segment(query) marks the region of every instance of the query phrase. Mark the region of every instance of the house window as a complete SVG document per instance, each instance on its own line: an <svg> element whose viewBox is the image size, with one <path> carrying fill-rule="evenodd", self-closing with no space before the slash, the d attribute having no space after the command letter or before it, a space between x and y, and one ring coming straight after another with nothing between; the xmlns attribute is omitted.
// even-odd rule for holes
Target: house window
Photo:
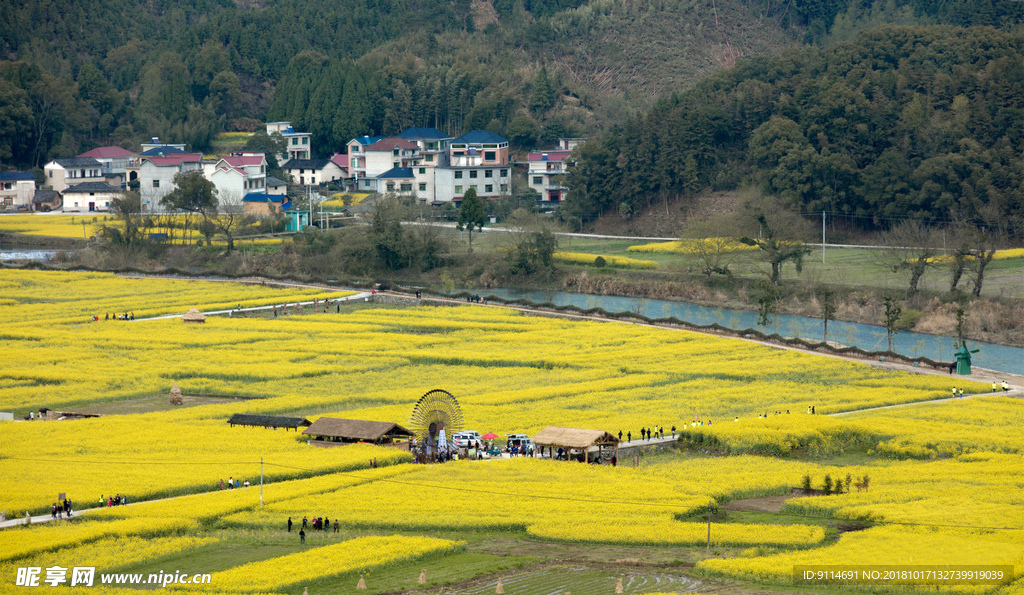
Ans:
<svg viewBox="0 0 1024 595"><path fill-rule="evenodd" d="M419 191L421 191L422 192L427 190L427 184L425 183L419 183Z"/></svg>
<svg viewBox="0 0 1024 595"><path fill-rule="evenodd" d="M470 185L470 189L471 188L476 191L478 188L478 186L474 184L475 185Z"/></svg>
<svg viewBox="0 0 1024 595"><path fill-rule="evenodd" d="M425 157L426 162L430 163L433 162L434 158L435 157L431 154L426 154Z"/></svg>
<svg viewBox="0 0 1024 595"><path fill-rule="evenodd" d="M399 156L400 154L400 152L398 148L394 148L396 149L393 149L393 155L395 156Z"/></svg>
<svg viewBox="0 0 1024 595"><path fill-rule="evenodd" d="M426 168L421 167L420 169L419 167L419 174L425 174L426 172Z"/></svg>
<svg viewBox="0 0 1024 595"><path fill-rule="evenodd" d="M51 179L53 176L53 172L51 169L48 173L48 175Z"/></svg>
<svg viewBox="0 0 1024 595"><path fill-rule="evenodd" d="M298 145L298 139L296 138L292 138L292 145Z"/></svg>
<svg viewBox="0 0 1024 595"><path fill-rule="evenodd" d="M309 143L309 138L307 137L303 137L303 145L308 145Z"/></svg>
<svg viewBox="0 0 1024 595"><path fill-rule="evenodd" d="M300 169L299 172L300 174L304 174L304 169Z"/></svg>
<svg viewBox="0 0 1024 595"><path fill-rule="evenodd" d="M153 188L159 188L160 186L160 180L156 179L154 179L152 185Z"/></svg>
<svg viewBox="0 0 1024 595"><path fill-rule="evenodd" d="M462 179L463 177L463 172L461 171L455 171L454 174L454 178L457 179Z"/></svg>
<svg viewBox="0 0 1024 595"><path fill-rule="evenodd" d="M357 145L353 145L351 146L350 147L350 153L358 153L359 151L359 146Z"/></svg>
<svg viewBox="0 0 1024 595"><path fill-rule="evenodd" d="M388 184L387 182L387 191L391 192L394 191L394 183L389 182Z"/></svg>
<svg viewBox="0 0 1024 595"><path fill-rule="evenodd" d="M487 178L492 178L493 176L493 170L485 170L484 173L484 177Z"/></svg>
<svg viewBox="0 0 1024 595"><path fill-rule="evenodd" d="M458 185L454 186L454 192L457 194L462 194L463 192L463 186L461 185Z"/></svg>
<svg viewBox="0 0 1024 595"><path fill-rule="evenodd" d="M401 191L404 192L411 192L412 190L412 184L410 183L402 183L400 187Z"/></svg>
<svg viewBox="0 0 1024 595"><path fill-rule="evenodd" d="M484 154L484 160L487 161L495 161L496 159L496 152L494 151L485 151Z"/></svg>
<svg viewBox="0 0 1024 595"><path fill-rule="evenodd" d="M310 184L313 185L315 185L316 184L315 179L316 178L311 176L310 180Z"/></svg>
<svg viewBox="0 0 1024 595"><path fill-rule="evenodd" d="M474 179L476 179L478 176L478 172L475 170L470 170L469 174L469 178Z"/></svg>
<svg viewBox="0 0 1024 595"><path fill-rule="evenodd" d="M533 184L538 184L538 185L543 183L543 177L541 176L534 176L533 179Z"/></svg>
<svg viewBox="0 0 1024 595"><path fill-rule="evenodd" d="M485 185L485 192L488 193L493 193L493 185L487 184L489 185Z"/></svg>
<svg viewBox="0 0 1024 595"><path fill-rule="evenodd" d="M506 184L501 184L500 187L501 192L503 193L507 193L508 191L508 185Z"/></svg>
<svg viewBox="0 0 1024 595"><path fill-rule="evenodd" d="M508 177L508 171L507 169L503 169L501 170L500 171L500 176L503 177Z"/></svg>

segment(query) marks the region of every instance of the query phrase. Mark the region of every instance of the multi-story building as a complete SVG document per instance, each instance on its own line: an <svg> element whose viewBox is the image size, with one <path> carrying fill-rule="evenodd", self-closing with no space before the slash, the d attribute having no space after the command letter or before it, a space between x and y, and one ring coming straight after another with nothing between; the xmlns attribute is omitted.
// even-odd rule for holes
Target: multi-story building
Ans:
<svg viewBox="0 0 1024 595"><path fill-rule="evenodd" d="M358 142L354 143L358 150L357 157L360 164L358 170L352 166L353 154L349 154L350 171L356 172L356 188L359 190L383 192L377 179L381 175L395 168L402 169L412 167L419 158L419 147L416 143L397 136L379 138L374 142L364 145ZM353 141L349 142L349 149L353 149Z"/></svg>
<svg viewBox="0 0 1024 595"><path fill-rule="evenodd" d="M272 122L266 124L266 130L268 135L279 134L285 138L287 145L285 154L278 154L277 157L279 163L289 159L311 159L312 151L311 133L307 132L298 132L293 129L290 122Z"/></svg>
<svg viewBox="0 0 1024 595"><path fill-rule="evenodd" d="M90 157L96 159L102 166L104 175L109 178L114 177L119 177L122 183L136 179L128 177L128 169L131 165L136 155L130 151L118 146L107 146L96 148L81 154L79 157Z"/></svg>
<svg viewBox="0 0 1024 595"><path fill-rule="evenodd" d="M466 191L473 187L478 195L483 198L496 198L511 191L511 176L509 158L508 140L491 132L483 131L471 131L451 141L449 145L447 166L435 169L435 202L461 201Z"/></svg>
<svg viewBox="0 0 1024 595"><path fill-rule="evenodd" d="M540 195L540 203L558 203L564 200L567 187L562 183L565 172L565 162L571 153L567 151L554 151L532 152L528 154L528 160L529 166L527 179L528 185Z"/></svg>
<svg viewBox="0 0 1024 595"><path fill-rule="evenodd" d="M195 171L202 171L202 154L198 153L172 152L168 154L159 151L155 154L146 155L151 151L147 151L140 155L137 167L139 186L143 210L148 211L161 210L160 200L172 191L175 187L173 179L175 175Z"/></svg>
<svg viewBox="0 0 1024 595"><path fill-rule="evenodd" d="M108 182L103 172L103 164L91 157L58 158L43 166L46 177L46 185L51 189L61 192L71 185L90 182Z"/></svg>
<svg viewBox="0 0 1024 595"><path fill-rule="evenodd" d="M368 146L386 137L378 136L364 136L352 139L348 142L346 148L346 152L349 157L349 176L354 179L357 189L361 179L368 177L367 170L366 156L364 150ZM371 174L376 176L387 169Z"/></svg>
<svg viewBox="0 0 1024 595"><path fill-rule="evenodd" d="M414 177L413 190L419 199L432 204L446 202L438 198L437 193L436 176L438 168L446 168L449 164L448 154L449 144L454 137L434 128L409 128L397 136L417 144L419 148L418 157L412 167Z"/></svg>
<svg viewBox="0 0 1024 595"><path fill-rule="evenodd" d="M9 172L0 174L0 208L7 209L30 209L36 192L36 180L35 175L29 172Z"/></svg>
<svg viewBox="0 0 1024 595"><path fill-rule="evenodd" d="M253 193L263 193L266 188L266 172L267 164L263 153L243 153L222 158L211 164L204 164L204 175L217 187L219 200L223 204L238 204L245 195Z"/></svg>

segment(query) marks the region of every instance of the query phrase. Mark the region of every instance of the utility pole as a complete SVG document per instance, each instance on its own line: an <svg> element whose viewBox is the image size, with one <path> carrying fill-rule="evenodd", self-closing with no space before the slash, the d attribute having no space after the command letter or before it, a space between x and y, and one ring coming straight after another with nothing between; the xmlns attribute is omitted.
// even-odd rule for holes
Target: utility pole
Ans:
<svg viewBox="0 0 1024 595"><path fill-rule="evenodd" d="M822 212L822 263L825 264L825 244L826 222L826 214L824 210Z"/></svg>
<svg viewBox="0 0 1024 595"><path fill-rule="evenodd" d="M711 518L712 506L710 503L708 506L708 521L707 544L707 550L710 551L711 529Z"/></svg>
<svg viewBox="0 0 1024 595"><path fill-rule="evenodd" d="M261 467L260 500L260 505L262 508L263 504L263 457L261 457Z"/></svg>

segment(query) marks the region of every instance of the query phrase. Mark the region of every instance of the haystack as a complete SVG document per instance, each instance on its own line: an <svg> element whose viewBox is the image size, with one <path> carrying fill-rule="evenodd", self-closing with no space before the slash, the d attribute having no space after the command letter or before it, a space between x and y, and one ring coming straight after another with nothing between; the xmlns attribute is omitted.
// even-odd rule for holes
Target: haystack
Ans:
<svg viewBox="0 0 1024 595"><path fill-rule="evenodd" d="M175 381L172 386L169 397L169 402L173 405L182 405L183 403L182 393L179 387Z"/></svg>
<svg viewBox="0 0 1024 595"><path fill-rule="evenodd" d="M205 323L206 318L204 314L194 307L192 307L189 311L184 314L182 318L184 323Z"/></svg>

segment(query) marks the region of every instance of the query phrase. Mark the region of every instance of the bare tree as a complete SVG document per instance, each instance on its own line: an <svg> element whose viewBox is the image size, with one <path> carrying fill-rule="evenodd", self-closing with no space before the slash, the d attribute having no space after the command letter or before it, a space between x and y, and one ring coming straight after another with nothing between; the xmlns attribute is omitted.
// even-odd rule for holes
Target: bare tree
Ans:
<svg viewBox="0 0 1024 595"><path fill-rule="evenodd" d="M731 278L732 272L729 268L741 254L743 248L736 238L738 232L734 217L722 215L689 224L684 233L684 238L680 241L690 245L703 274L709 277L715 274L720 274Z"/></svg>
<svg viewBox="0 0 1024 595"><path fill-rule="evenodd" d="M882 234L881 244L885 247L879 255L880 262L885 267L895 273L902 273L908 275L908 292L907 297L911 298L917 294L920 280L927 270L936 264L935 258L939 253L934 231L919 221L907 220Z"/></svg>

